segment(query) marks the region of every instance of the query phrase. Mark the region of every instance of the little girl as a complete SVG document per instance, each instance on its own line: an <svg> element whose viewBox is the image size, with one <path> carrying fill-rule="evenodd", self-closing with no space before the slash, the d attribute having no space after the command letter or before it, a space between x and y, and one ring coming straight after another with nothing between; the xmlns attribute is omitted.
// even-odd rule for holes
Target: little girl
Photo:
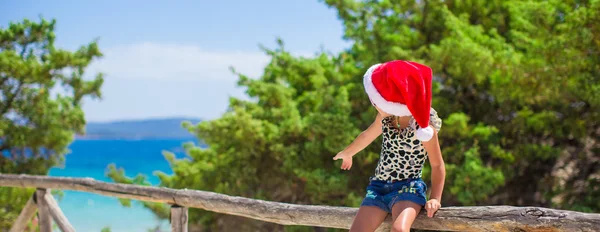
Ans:
<svg viewBox="0 0 600 232"><path fill-rule="evenodd" d="M343 159L341 169L348 170L352 167L352 157L376 139L379 135L383 134L383 142L379 161L369 184L366 189L367 193L352 224L350 231L375 231L384 220L388 213L392 214L393 223L391 231L410 231L411 226L423 206L431 218L439 208L445 180L445 168L436 134L440 129L442 123L435 110L431 108L431 90L432 72L429 67L415 62L396 60L371 66L364 76L363 83L367 94L378 113L374 122L364 131L345 149L335 156L334 160ZM430 163L432 187L429 201L426 198L427 186L421 178L423 164L428 157Z"/></svg>

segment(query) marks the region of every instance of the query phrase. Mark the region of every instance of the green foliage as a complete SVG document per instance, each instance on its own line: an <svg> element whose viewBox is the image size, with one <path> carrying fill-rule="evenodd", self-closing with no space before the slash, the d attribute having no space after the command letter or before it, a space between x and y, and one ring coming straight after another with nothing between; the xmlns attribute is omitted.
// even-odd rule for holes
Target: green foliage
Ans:
<svg viewBox="0 0 600 232"><path fill-rule="evenodd" d="M101 73L93 80L85 80L83 77L85 69L93 59L102 57L95 41L73 52L54 47L55 36L54 32L55 22L42 19L38 23L26 19L21 22L12 22L5 28L0 28L0 153L0 173L21 173L45 175L52 166L60 164L75 133L84 133L85 120L81 105L83 97L100 97L100 88L103 82ZM32 193L30 189L0 188L0 230L9 229L9 223L13 222ZM50 92L57 91L60 93L55 95Z"/></svg>
<svg viewBox="0 0 600 232"><path fill-rule="evenodd" d="M21 210L29 199L35 191L34 189L8 188L3 187L0 190L0 203L2 203L2 207L0 207L0 230L4 231L8 231L14 221L19 215ZM14 202L19 204L11 204Z"/></svg>
<svg viewBox="0 0 600 232"><path fill-rule="evenodd" d="M362 88L362 75L369 65L395 59L406 59L425 63L433 68L435 77L433 106L444 120L444 128L439 135L448 173L442 205L482 205L489 204L534 205L595 212L600 211L599 200L600 156L600 23L600 1L520 1L514 0L434 1L387 0L379 1L325 0L326 4L337 10L345 28L345 38L353 43L349 49L339 54L319 53L310 58L292 56L281 44L274 50L264 49L272 58L261 77L251 78L240 74L239 85L245 87L252 100L230 99L230 110L217 120L183 125L208 145L208 149L186 144L187 159L175 159L173 154L165 154L175 174L157 173L161 180L161 186L205 190L240 196L303 204L321 204L347 206L358 206L378 157L379 145L372 145L356 156L352 170L345 173L330 159L373 121L375 114ZM222 223L225 216L192 209L189 223L216 230L226 230ZM275 225L255 223L251 225L264 230L282 230ZM309 230L303 227L286 227L288 231ZM429 181L430 169L425 167L424 178Z"/></svg>
<svg viewBox="0 0 600 232"><path fill-rule="evenodd" d="M127 178L125 174L125 170L121 169L117 169L114 164L110 164L107 169L107 176L116 182L121 183L148 186L152 185L146 180L146 177L140 174L133 178ZM167 205L153 202L140 202L143 206L149 209L156 214L157 217L165 219L169 217L170 213L170 209ZM129 199L119 198L120 204L126 207L131 207L131 200Z"/></svg>

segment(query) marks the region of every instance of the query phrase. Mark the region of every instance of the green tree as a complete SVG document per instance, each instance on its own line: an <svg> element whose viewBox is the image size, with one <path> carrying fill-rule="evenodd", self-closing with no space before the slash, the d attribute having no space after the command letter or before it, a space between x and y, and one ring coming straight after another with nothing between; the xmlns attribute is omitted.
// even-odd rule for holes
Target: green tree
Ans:
<svg viewBox="0 0 600 232"><path fill-rule="evenodd" d="M570 1L464 0L444 1L389 0L375 1L325 0L326 5L336 9L345 29L344 38L352 42L352 46L339 54L320 52L309 58L291 56L282 43L275 49L265 49L271 60L260 77L254 79L240 74L239 85L247 88L249 101L231 98L229 111L220 118L195 125L184 123L185 127L208 145L207 149L186 144L187 159L175 159L173 154L165 154L175 174L155 173L161 178L161 186L205 190L234 195L292 203L358 206L378 157L379 146L373 145L355 157L355 163L351 171L343 172L330 158L346 145L373 120L375 113L362 88L362 75L370 65L393 59L406 59L425 63L433 68L435 77L433 106L445 121L440 137L447 168L447 182L442 205L482 205L491 204L534 205L592 212L600 211L600 83L600 5L600 1ZM230 229L232 217L192 209L190 213L190 223L221 231ZM246 227L279 230L284 227L238 218ZM311 230L303 227L285 227L290 230ZM430 171L426 167L424 177L428 181Z"/></svg>
<svg viewBox="0 0 600 232"><path fill-rule="evenodd" d="M76 133L84 133L85 119L81 106L83 98L88 97L99 98L103 79L100 73L92 80L87 80L83 77L86 68L92 60L102 56L96 41L84 46L73 52L56 48L54 30L56 22L42 19L37 23L26 19L21 22L11 22L7 28L0 28L0 150L0 173L21 173L45 175L50 168L61 163ZM6 230L15 219L26 202L31 197L33 190L16 188L0 188L0 230Z"/></svg>

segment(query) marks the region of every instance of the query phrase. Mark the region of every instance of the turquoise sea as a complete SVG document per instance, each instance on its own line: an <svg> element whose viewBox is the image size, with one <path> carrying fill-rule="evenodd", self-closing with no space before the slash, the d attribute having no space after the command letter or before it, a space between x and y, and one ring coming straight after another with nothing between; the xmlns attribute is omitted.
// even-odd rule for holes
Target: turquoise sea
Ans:
<svg viewBox="0 0 600 232"><path fill-rule="evenodd" d="M145 174L154 185L158 184L158 179L152 175L153 171L158 170L168 173L172 173L168 163L161 153L165 150L175 152L179 158L185 156L182 147L183 143L193 141L193 139L172 139L166 140L152 139L150 140L76 140L70 146L71 153L66 156L66 161L63 167L53 168L50 172L50 176L77 177L90 177L97 180L111 182L105 175L106 169L109 164L113 163L120 167L124 168L127 176L134 176L139 173ZM107 197L95 194L75 191L64 191L64 195L59 202L61 209L77 231L90 232L99 232L106 226L110 227L112 232L146 232L153 228L159 227L161 231L170 231L168 222L159 220L148 210L144 208L137 202L133 202L132 207L128 208L121 206L117 198Z"/></svg>

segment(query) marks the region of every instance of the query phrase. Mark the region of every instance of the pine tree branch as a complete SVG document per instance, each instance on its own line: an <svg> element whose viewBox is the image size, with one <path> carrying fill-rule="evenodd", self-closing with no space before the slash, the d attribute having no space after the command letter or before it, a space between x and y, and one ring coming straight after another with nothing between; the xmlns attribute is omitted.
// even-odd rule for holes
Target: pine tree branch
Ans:
<svg viewBox="0 0 600 232"><path fill-rule="evenodd" d="M7 113L8 111L12 106L16 98L20 93L23 87L24 83L25 82L19 82L16 89L15 93L11 95L7 101L6 100L6 105L3 107L5 108L0 111L0 115L3 115Z"/></svg>
<svg viewBox="0 0 600 232"><path fill-rule="evenodd" d="M7 77L2 77L2 79L0 79L0 89L4 84L9 78Z"/></svg>
<svg viewBox="0 0 600 232"><path fill-rule="evenodd" d="M23 44L22 47L23 45L23 50L21 51L20 56L22 59L26 59L25 58L24 56L27 50L27 48L29 44Z"/></svg>
<svg viewBox="0 0 600 232"><path fill-rule="evenodd" d="M6 143L2 143L4 144L0 145L0 153L5 151L6 150L7 150L11 147Z"/></svg>

